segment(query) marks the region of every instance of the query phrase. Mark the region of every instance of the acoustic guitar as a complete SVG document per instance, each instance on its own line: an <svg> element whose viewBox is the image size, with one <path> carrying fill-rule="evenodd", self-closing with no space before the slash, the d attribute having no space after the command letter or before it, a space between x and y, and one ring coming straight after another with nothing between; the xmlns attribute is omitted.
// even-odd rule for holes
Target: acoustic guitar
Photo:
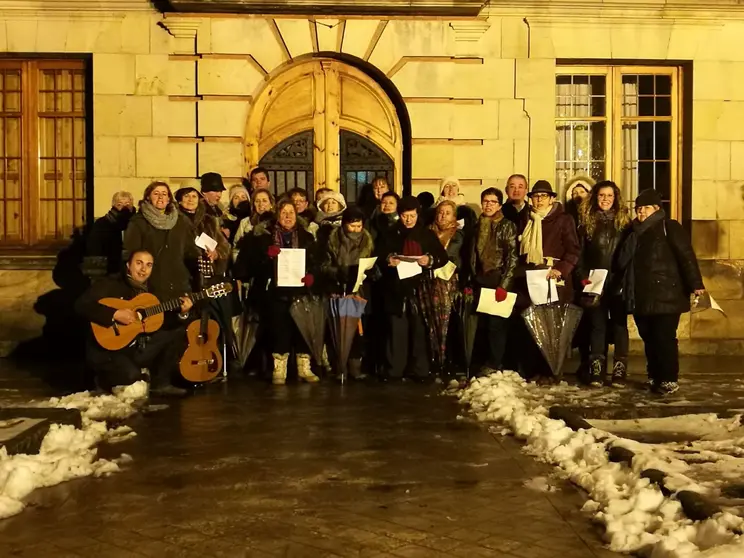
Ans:
<svg viewBox="0 0 744 558"><path fill-rule="evenodd" d="M130 300L111 298L105 298L97 301L101 304L117 310L122 309L132 309L138 316L138 320L128 325L120 324L115 322L108 326L91 323L91 327L96 340L102 348L113 351L122 349L130 345L139 334L153 333L162 327L164 320L163 312L178 310L181 305L180 297L161 303L152 293L143 293ZM199 292L182 295L196 302L208 298L217 298L225 296L231 292L233 288L232 283L218 283Z"/></svg>
<svg viewBox="0 0 744 558"><path fill-rule="evenodd" d="M205 383L214 380L222 370L223 360L218 344L220 332L219 324L215 320L209 319L209 314L206 308L201 308L201 319L193 322L187 327L188 346L181 359L179 365L180 372L183 378L192 383ZM202 255L199 260L199 286L203 287L205 282L213 277L213 267L211 261Z"/></svg>

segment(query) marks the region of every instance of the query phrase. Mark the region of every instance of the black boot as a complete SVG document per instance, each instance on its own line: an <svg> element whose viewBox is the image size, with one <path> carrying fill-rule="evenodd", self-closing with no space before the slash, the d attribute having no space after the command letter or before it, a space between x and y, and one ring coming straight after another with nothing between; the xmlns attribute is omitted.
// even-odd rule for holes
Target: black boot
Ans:
<svg viewBox="0 0 744 558"><path fill-rule="evenodd" d="M612 374L612 387L624 387L626 383L627 375L627 367L624 361L619 360L614 363Z"/></svg>
<svg viewBox="0 0 744 558"><path fill-rule="evenodd" d="M602 387L604 379L604 362L600 359L591 359L589 373L589 385L592 387Z"/></svg>

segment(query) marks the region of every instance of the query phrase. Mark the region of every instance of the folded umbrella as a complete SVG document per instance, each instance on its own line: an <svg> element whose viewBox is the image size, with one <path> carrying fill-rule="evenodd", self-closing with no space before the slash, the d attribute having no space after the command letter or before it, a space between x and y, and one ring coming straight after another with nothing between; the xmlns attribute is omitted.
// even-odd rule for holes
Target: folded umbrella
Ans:
<svg viewBox="0 0 744 558"><path fill-rule="evenodd" d="M323 360L323 353L324 333L326 318L326 310L324 301L321 297L315 296L304 296L294 300L290 307L290 313L317 364L322 364Z"/></svg>
<svg viewBox="0 0 744 558"><path fill-rule="evenodd" d="M337 360L337 369L341 377L342 381L346 378L348 361L354 339L359 329L359 325L367 303L366 299L356 296L348 296L329 299L329 317L331 334Z"/></svg>
<svg viewBox="0 0 744 558"><path fill-rule="evenodd" d="M581 318L583 310L574 304L557 302L529 307L521 314L529 331L547 362L554 376L560 377L562 367L572 342L573 337Z"/></svg>

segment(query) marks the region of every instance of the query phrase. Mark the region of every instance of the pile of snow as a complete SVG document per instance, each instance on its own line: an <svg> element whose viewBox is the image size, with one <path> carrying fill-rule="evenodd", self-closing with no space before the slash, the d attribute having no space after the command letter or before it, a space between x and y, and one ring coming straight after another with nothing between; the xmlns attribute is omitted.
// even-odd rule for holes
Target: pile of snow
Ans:
<svg viewBox="0 0 744 558"><path fill-rule="evenodd" d="M561 422L547 417L547 407L574 390L565 384L546 388L527 383L515 372L502 372L474 380L458 394L461 402L468 405L478 420L498 423L497 432L513 434L526 442L525 451L542 461L558 466L557 473L586 490L590 498L583 508L605 527L605 539L610 550L618 552L633 552L653 558L689 558L696 556L723 558L744 556L744 538L739 535L744 527L744 519L726 511L704 522L694 522L686 518L677 499L664 497L658 488L639 475L645 468L654 467L666 472L675 489L704 490L685 474L690 467L688 463L674 455L668 447L649 452L647 445L621 438L597 429L574 431ZM627 447L636 453L632 470L623 464L608 462L607 449L611 444Z"/></svg>
<svg viewBox="0 0 744 558"><path fill-rule="evenodd" d="M61 398L53 398L37 406L76 409L80 409L82 417L82 430L69 425L52 424L43 441L38 455L21 454L9 456L4 448L0 448L0 520L19 513L25 508L24 499L37 488L53 486L72 479L93 475L97 477L107 475L120 470L119 465L130 461L131 457L125 454L114 460L97 459L96 445L104 441L121 441L136 435L130 428L124 425L108 429L106 420L121 421L137 412L138 405L147 398L147 383L140 381L121 390L115 395L94 396L87 392L77 393Z"/></svg>

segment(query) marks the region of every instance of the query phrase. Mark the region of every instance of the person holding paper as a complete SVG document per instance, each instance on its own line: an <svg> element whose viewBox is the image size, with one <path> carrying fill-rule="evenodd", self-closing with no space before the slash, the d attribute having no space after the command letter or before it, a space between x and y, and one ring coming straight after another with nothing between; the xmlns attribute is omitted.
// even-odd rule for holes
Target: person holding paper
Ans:
<svg viewBox="0 0 744 558"><path fill-rule="evenodd" d="M626 313L620 292L619 277L613 272L618 247L630 224L629 212L622 198L620 190L614 182L605 180L595 185L587 201L580 206L578 235L582 252L575 272L583 287L589 285L591 270L607 270L607 275L600 295L582 295L582 302L590 328L590 345L588 381L594 387L602 387L607 366L608 337L614 341L614 362L611 375L612 385L623 386L627 375L627 360L629 345L629 338Z"/></svg>
<svg viewBox="0 0 744 558"><path fill-rule="evenodd" d="M508 291L511 287L518 260L517 249L517 228L512 221L505 218L502 211L503 193L495 188L487 188L481 194L482 213L479 218L476 227L476 234L469 256L469 284L475 289L495 289L494 297L498 303L506 300ZM506 347L507 319L493 315L484 316L488 329L489 352L487 367L494 370L503 369L503 360Z"/></svg>
<svg viewBox="0 0 744 558"><path fill-rule="evenodd" d="M328 296L342 296L357 294L363 298L367 299L364 284L356 294L354 288L356 282L360 264L360 260L373 257L374 245L370 233L363 228L364 214L360 207L351 206L344 211L341 226L332 230L329 236L321 262L320 287L323 293ZM363 380L365 376L362 372L362 339L358 334L352 345L348 366L349 374L353 379Z"/></svg>
<svg viewBox="0 0 744 558"><path fill-rule="evenodd" d="M409 364L416 380L426 381L429 371L429 361L427 349L426 332L420 311L416 307L416 288L421 280L423 270L429 272L445 265L448 261L447 253L434 232L419 223L420 204L414 196L403 197L398 207L400 223L383 238L376 249L377 263L382 275L380 287L384 294L383 309L387 319L387 339L383 380L397 380L402 378L404 371ZM401 279L397 269L403 261L401 257L414 258L421 270L409 278Z"/></svg>
<svg viewBox="0 0 744 558"><path fill-rule="evenodd" d="M220 229L219 220L208 209L207 204L195 187L185 186L176 191L175 197L180 212L188 220L192 227L194 239L205 233L218 244L215 249L204 249L204 254L212 264L215 278L222 278L227 270L227 265L230 252L230 246Z"/></svg>
<svg viewBox="0 0 744 558"><path fill-rule="evenodd" d="M290 306L295 298L309 295L314 284L315 256L315 242L313 236L299 224L295 208L290 199L284 198L278 202L274 219L260 223L240 241L240 251L233 270L236 278L246 282L253 280L252 288L248 292L247 305L258 312L268 336L274 362L273 383L282 386L286 381L289 354L294 350L297 358L298 375L301 380L311 383L319 382L319 378L312 372L309 350L290 314ZM282 249L303 249L305 254L305 273L300 282L303 286L297 287L278 287L277 266Z"/></svg>
<svg viewBox="0 0 744 558"><path fill-rule="evenodd" d="M195 244L192 227L187 218L179 213L168 183L156 181L148 185L139 204L139 211L131 219L124 234L123 245L125 259L129 259L132 252L143 250L153 254L155 261L148 284L151 292L160 300L171 300L191 290L191 273L197 266L200 250Z"/></svg>
<svg viewBox="0 0 744 558"><path fill-rule="evenodd" d="M622 273L622 296L628 312L633 314L640 335L644 342L649 383L652 390L661 394L671 394L678 390L679 361L677 331L681 315L690 311L690 294L699 295L705 294L705 286L689 236L678 222L668 218L662 207L661 195L655 189L643 189L635 201L636 218L632 221L629 233L623 240L618 253L617 266Z"/></svg>

